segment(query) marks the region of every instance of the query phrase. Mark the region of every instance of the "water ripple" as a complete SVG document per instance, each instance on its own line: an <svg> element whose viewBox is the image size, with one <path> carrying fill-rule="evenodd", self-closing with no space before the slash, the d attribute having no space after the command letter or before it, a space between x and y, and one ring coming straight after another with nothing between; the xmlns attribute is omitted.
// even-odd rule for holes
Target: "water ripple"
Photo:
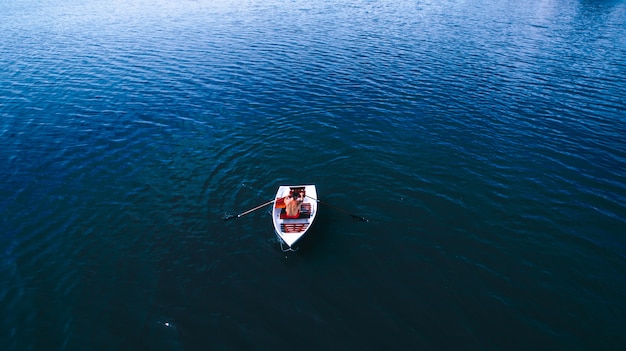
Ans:
<svg viewBox="0 0 626 351"><path fill-rule="evenodd" d="M2 328L10 334L8 349L36 349L45 339L47 348L82 348L96 344L107 347L190 348L228 345L243 332L256 337L258 345L277 347L302 336L302 328L286 326L281 318L345 341L345 345L389 346L389 334L397 345L438 348L479 347L495 333L513 341L496 340L489 346L506 350L521 338L545 341L542 346L598 348L597 340L623 340L616 330L623 308L624 239L626 199L624 93L624 7L618 3L532 3L523 7L492 3L386 1L371 3L217 1L66 3L47 1L36 5L28 1L0 5L0 64L0 184L0 235ZM296 255L286 257L278 251L266 210L254 212L244 220L222 222L223 212L237 213L271 199L279 184L317 183L321 199L371 219L367 226L357 226L343 213L322 206L316 230ZM223 336L207 341L203 335L218 329ZM274 332L282 327L288 337L279 340ZM284 300L282 296L299 296L298 301Z"/></svg>

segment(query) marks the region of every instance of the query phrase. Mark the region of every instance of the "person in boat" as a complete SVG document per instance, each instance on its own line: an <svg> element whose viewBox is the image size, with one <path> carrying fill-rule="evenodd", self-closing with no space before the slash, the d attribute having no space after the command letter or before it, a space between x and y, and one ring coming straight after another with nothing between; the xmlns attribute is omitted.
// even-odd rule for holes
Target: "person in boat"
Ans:
<svg viewBox="0 0 626 351"><path fill-rule="evenodd" d="M303 193L297 193L293 192L285 198L285 204L286 218L299 218L301 206L304 199Z"/></svg>

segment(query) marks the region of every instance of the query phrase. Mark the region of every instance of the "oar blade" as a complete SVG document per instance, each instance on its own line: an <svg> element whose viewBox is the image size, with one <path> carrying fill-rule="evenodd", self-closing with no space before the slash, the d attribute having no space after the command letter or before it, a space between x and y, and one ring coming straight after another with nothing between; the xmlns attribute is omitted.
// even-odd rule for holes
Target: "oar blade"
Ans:
<svg viewBox="0 0 626 351"><path fill-rule="evenodd" d="M256 207L236 215L228 215L226 214L223 218L224 220L228 220L234 218L239 218L244 216L248 214L266 206L274 202L275 200L273 199L269 201Z"/></svg>

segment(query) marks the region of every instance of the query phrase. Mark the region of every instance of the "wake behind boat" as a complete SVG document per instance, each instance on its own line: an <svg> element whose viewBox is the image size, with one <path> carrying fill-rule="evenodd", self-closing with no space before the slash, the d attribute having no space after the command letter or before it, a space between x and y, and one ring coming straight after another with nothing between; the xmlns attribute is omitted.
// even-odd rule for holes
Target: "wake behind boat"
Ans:
<svg viewBox="0 0 626 351"><path fill-rule="evenodd" d="M318 204L316 200L317 196L315 185L300 185L298 186L279 186L278 190L275 197L272 215L274 228L275 232L281 241L281 248L283 243L286 244L289 250L302 237L308 232L317 214ZM286 203L290 201L290 196L301 199L301 203L299 212L295 214L287 214Z"/></svg>

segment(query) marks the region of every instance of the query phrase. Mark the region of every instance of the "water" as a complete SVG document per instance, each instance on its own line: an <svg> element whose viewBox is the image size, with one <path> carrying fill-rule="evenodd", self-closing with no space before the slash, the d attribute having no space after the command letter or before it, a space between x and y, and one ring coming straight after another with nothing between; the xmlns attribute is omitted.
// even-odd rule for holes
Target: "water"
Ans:
<svg viewBox="0 0 626 351"><path fill-rule="evenodd" d="M619 350L626 345L622 324L626 315L626 141L626 84L626 3L619 1L563 0L519 2L505 1L244 1L23 1L0 4L0 314L0 344L3 350L123 350L346 349ZM236 220L222 221L224 214L236 214L270 200L280 184L316 183L320 200L371 220L365 224L323 205L316 224L296 253L281 253L266 208Z"/></svg>

